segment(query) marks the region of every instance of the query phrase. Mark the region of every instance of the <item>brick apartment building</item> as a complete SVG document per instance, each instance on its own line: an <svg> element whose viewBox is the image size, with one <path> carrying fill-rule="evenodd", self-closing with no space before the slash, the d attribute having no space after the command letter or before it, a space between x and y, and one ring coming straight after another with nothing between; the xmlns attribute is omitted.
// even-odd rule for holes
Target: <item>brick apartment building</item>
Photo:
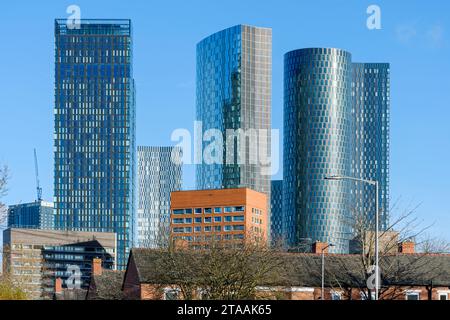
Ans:
<svg viewBox="0 0 450 320"><path fill-rule="evenodd" d="M203 190L183 191L171 192L170 238L171 242L189 244L195 248L199 248L212 241L241 240L247 241L249 237L260 243L267 243L268 233L267 202L267 195L247 188L239 188L237 189Z"/></svg>

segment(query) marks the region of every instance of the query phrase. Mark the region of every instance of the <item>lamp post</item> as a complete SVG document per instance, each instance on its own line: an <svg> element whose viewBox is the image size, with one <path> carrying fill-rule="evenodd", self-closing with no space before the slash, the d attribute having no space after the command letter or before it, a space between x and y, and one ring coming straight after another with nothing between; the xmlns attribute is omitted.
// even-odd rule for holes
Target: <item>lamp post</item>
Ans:
<svg viewBox="0 0 450 320"><path fill-rule="evenodd" d="M334 176L326 176L325 179L328 180L349 180L366 183L375 186L376 192L376 201L375 224L375 266L376 270L375 271L376 275L375 282L375 300L378 300L379 296L379 238L379 188L378 181L374 180L362 179L353 177L333 175Z"/></svg>
<svg viewBox="0 0 450 320"><path fill-rule="evenodd" d="M324 273L325 267L324 261L325 263L324 254L325 250L329 247L333 247L334 245L330 243L328 245L321 249L322 263L322 268L321 272L322 276L321 291L321 300L324 300Z"/></svg>

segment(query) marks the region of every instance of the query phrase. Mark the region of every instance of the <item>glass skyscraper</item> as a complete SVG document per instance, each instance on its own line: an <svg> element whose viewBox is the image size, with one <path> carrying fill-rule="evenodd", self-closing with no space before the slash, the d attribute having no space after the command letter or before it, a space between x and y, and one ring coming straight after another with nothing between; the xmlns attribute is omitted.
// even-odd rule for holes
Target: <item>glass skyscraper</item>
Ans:
<svg viewBox="0 0 450 320"><path fill-rule="evenodd" d="M352 237L352 211L359 210L364 214L373 215L375 191L371 185L366 186L347 180L324 180L325 176L334 175L379 180L382 191L380 195L384 198L381 226L386 226L388 201L389 103L389 95L388 64L352 64L350 53L339 49L329 48L311 48L291 51L285 55L284 96L284 164L285 175L283 189L283 230L286 234L288 245L295 246L306 242L321 241L335 244L329 251L340 253L348 252L349 241Z"/></svg>
<svg viewBox="0 0 450 320"><path fill-rule="evenodd" d="M265 170L259 161L252 163L251 159L261 159L257 156L270 156L271 100L271 89L272 55L271 51L272 33L271 29L242 25L237 25L208 36L197 44L196 115L196 121L201 121L202 127L202 136L208 129L218 129L223 135L223 162L210 164L204 162L196 167L196 183L197 189L211 189L248 187L256 191L267 193L270 203L270 166ZM238 138L229 147L234 161L227 161L226 133L232 131L237 132L241 128L247 135L244 152L238 152ZM201 153L210 142L203 141L201 149L196 151ZM251 141L254 131L259 139ZM265 129L266 135L261 134Z"/></svg>
<svg viewBox="0 0 450 320"><path fill-rule="evenodd" d="M379 214L380 228L385 230L388 226L389 198L389 139L390 117L390 67L388 63L353 63L352 81L352 89L354 128L354 152L352 166L352 176L372 180L377 180L379 184ZM367 213L369 221L374 221L375 209L375 191L374 186L355 182L353 188L353 192L355 199L354 211Z"/></svg>
<svg viewBox="0 0 450 320"><path fill-rule="evenodd" d="M138 197L137 220L137 243L138 247L155 248L163 247L169 238L170 227L170 195L172 191L177 191L181 190L182 184L182 167L180 162L174 161L172 157L181 159L181 149L178 147L160 147L138 146Z"/></svg>
<svg viewBox="0 0 450 320"><path fill-rule="evenodd" d="M352 72L351 53L337 49L312 48L292 51L285 54L284 88L284 169L286 173L284 178L283 207L288 245L295 245L308 239L312 241L318 240L335 244L331 251L340 252L348 252L348 238L351 226L344 223L349 217L348 205L351 199L350 183L346 181L332 181L324 180L325 175L351 176L352 131L351 78Z"/></svg>
<svg viewBox="0 0 450 320"><path fill-rule="evenodd" d="M54 228L54 220L55 220L53 203L40 200L30 203L19 204L15 205L9 206L8 211L8 228L29 228L46 229L50 229Z"/></svg>
<svg viewBox="0 0 450 320"><path fill-rule="evenodd" d="M283 180L272 180L271 183L271 223L270 227L272 244L277 246L283 243L284 236L282 226L282 218L283 210L282 212L283 189Z"/></svg>
<svg viewBox="0 0 450 320"><path fill-rule="evenodd" d="M55 20L55 106L54 179L55 225L57 229L80 231L113 232L117 234L117 248L118 268L124 268L134 235L133 224L135 212L134 184L135 174L135 99L132 63L132 29L130 20L82 20L80 25L67 25L67 19Z"/></svg>

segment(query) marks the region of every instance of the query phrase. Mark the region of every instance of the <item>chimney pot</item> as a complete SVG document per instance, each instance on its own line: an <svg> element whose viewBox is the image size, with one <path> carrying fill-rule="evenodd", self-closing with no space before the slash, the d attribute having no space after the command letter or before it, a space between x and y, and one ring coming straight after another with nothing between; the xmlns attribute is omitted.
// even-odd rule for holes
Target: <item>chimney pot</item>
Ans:
<svg viewBox="0 0 450 320"><path fill-rule="evenodd" d="M55 289L54 287L55 294L59 294L62 293L62 279L60 278L56 278L55 281Z"/></svg>
<svg viewBox="0 0 450 320"><path fill-rule="evenodd" d="M399 253L406 254L411 254L415 253L415 244L414 242L409 240L410 241L406 241L399 243L398 250Z"/></svg>
<svg viewBox="0 0 450 320"><path fill-rule="evenodd" d="M95 275L101 275L102 273L102 259L98 258L94 258L93 260L92 267L92 274Z"/></svg>
<svg viewBox="0 0 450 320"><path fill-rule="evenodd" d="M312 253L319 254L321 254L323 249L324 248L328 246L328 243L324 242L317 241L313 243L312 248ZM327 247L324 251L324 253L328 253L328 249Z"/></svg>

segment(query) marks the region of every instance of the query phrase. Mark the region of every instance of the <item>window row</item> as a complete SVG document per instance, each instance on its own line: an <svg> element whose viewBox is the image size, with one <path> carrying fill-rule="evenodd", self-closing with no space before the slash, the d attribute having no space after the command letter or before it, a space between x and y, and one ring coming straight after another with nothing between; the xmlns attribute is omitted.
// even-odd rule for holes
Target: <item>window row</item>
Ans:
<svg viewBox="0 0 450 320"><path fill-rule="evenodd" d="M187 218L176 218L172 219L172 223L175 224L192 224L193 220L195 224L200 223L213 223L211 222L217 223L221 223L222 221L227 222L243 222L245 221L245 217L244 215L240 215L238 216L226 216L222 218L221 216L210 217L206 217L202 218L203 217Z"/></svg>
<svg viewBox="0 0 450 320"><path fill-rule="evenodd" d="M223 226L223 227L219 225L220 226L208 226L200 227L202 226L188 227L176 227L172 228L172 232L175 233L192 233L192 231L197 232L213 232L211 231L217 232L226 231L224 232L237 231L244 231L245 227L244 225L227 225Z"/></svg>
<svg viewBox="0 0 450 320"><path fill-rule="evenodd" d="M212 207L204 208L194 208L176 209L172 210L173 215L174 214L193 214L191 213L198 214L210 214L214 213L219 214L223 212L225 213L240 212L244 212L245 210L245 206L229 206L227 207L218 207L210 208Z"/></svg>

